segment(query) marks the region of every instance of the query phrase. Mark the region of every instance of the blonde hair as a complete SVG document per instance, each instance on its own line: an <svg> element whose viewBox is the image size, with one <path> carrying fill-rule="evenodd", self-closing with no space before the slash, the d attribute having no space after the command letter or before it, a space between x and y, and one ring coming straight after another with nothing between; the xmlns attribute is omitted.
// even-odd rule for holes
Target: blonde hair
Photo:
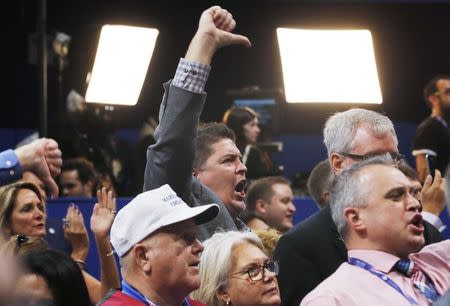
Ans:
<svg viewBox="0 0 450 306"><path fill-rule="evenodd" d="M264 247L264 250L268 257L273 258L274 251L278 241L281 236L280 232L272 228L270 228L266 230L258 230L253 232L261 239L261 240Z"/></svg>
<svg viewBox="0 0 450 306"><path fill-rule="evenodd" d="M203 242L205 248L201 255L200 270L201 283L200 288L191 293L191 297L196 300L209 306L223 306L226 304L217 297L217 291L227 284L231 267L232 249L236 246L245 243L251 243L263 251L265 250L260 239L253 232L245 232L230 231L226 232L215 233L211 238Z"/></svg>
<svg viewBox="0 0 450 306"><path fill-rule="evenodd" d="M44 238L40 237L29 236L23 235L12 235L6 242L2 247L2 254L8 256L8 255L13 256L20 256L26 254L31 251L48 249L48 245Z"/></svg>
<svg viewBox="0 0 450 306"><path fill-rule="evenodd" d="M1 235L4 240L8 240L11 234L11 217L15 204L18 192L22 189L28 189L34 192L41 202L43 202L39 188L34 183L22 181L17 182L0 187L0 223Z"/></svg>

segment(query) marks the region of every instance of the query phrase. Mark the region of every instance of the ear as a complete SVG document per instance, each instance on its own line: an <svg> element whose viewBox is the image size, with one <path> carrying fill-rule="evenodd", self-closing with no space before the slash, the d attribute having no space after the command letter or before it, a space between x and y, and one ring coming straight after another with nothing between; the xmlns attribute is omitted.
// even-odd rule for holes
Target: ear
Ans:
<svg viewBox="0 0 450 306"><path fill-rule="evenodd" d="M344 157L339 154L334 152L334 153L331 154L330 159L330 164L332 169L334 173L339 173L342 169L343 167Z"/></svg>
<svg viewBox="0 0 450 306"><path fill-rule="evenodd" d="M430 95L428 98L428 102L432 109L433 108L437 106L439 107L439 98L435 95Z"/></svg>
<svg viewBox="0 0 450 306"><path fill-rule="evenodd" d="M322 202L324 205L328 205L329 203L329 199L330 193L331 192L327 191L323 193L321 198Z"/></svg>
<svg viewBox="0 0 450 306"><path fill-rule="evenodd" d="M364 221L363 215L363 210L357 207L349 207L344 210L344 217L349 228L350 228L354 231L360 233L366 230L366 225Z"/></svg>
<svg viewBox="0 0 450 306"><path fill-rule="evenodd" d="M255 210L261 213L262 214L266 214L267 212L267 205L268 205L264 200L260 199L258 199L255 204Z"/></svg>
<svg viewBox="0 0 450 306"><path fill-rule="evenodd" d="M231 299L228 293L227 287L225 285L221 285L217 291L216 293L216 297L220 300L227 304L231 302Z"/></svg>
<svg viewBox="0 0 450 306"><path fill-rule="evenodd" d="M152 272L151 271L151 263L149 259L148 252L148 247L147 247L143 244L137 244L133 247L132 251L134 252L134 259L137 264L140 268L140 269L146 273Z"/></svg>
<svg viewBox="0 0 450 306"><path fill-rule="evenodd" d="M192 175L197 178L200 172L198 169L194 168L192 171Z"/></svg>

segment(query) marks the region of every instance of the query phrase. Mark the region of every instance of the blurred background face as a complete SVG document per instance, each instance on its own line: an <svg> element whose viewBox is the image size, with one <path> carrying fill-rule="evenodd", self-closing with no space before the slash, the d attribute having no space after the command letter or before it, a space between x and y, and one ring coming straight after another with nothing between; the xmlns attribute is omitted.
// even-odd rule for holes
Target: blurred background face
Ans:
<svg viewBox="0 0 450 306"><path fill-rule="evenodd" d="M19 305L29 305L50 306L54 305L53 300L53 296L45 280L42 276L34 274L24 274L18 278L15 288L15 297L17 300Z"/></svg>
<svg viewBox="0 0 450 306"><path fill-rule="evenodd" d="M246 271L260 265L266 264L269 260L268 256L256 246L250 243L243 243L233 247L232 253L232 264L227 286L225 290L230 302L233 306L250 305L270 305L275 306L281 303L277 280L272 272L265 270L263 279L255 281L250 279Z"/></svg>
<svg viewBox="0 0 450 306"><path fill-rule="evenodd" d="M266 214L264 214L264 219L273 227L277 229L282 232L285 232L293 226L292 220L294 214L296 210L293 200L294 198L292 190L289 185L285 184L273 184L272 187L273 195L269 203L266 207Z"/></svg>
<svg viewBox="0 0 450 306"><path fill-rule="evenodd" d="M257 139L260 133L260 129L258 125L258 119L256 116L254 119L247 123L243 125L243 132L247 142L250 143L256 143L257 141Z"/></svg>
<svg viewBox="0 0 450 306"><path fill-rule="evenodd" d="M446 79L441 79L443 80L439 80L436 84L436 86L438 90L436 94L436 95L439 99L439 103L442 111L443 111L446 116L450 113L450 80Z"/></svg>
<svg viewBox="0 0 450 306"><path fill-rule="evenodd" d="M23 234L29 236L35 236L42 237L46 235L45 222L46 222L45 205L41 202L36 194L31 189L20 189L17 194L16 200L14 206L10 219L11 223L11 234Z"/></svg>
<svg viewBox="0 0 450 306"><path fill-rule="evenodd" d="M68 170L62 172L60 177L60 181L62 192L64 197L90 197L89 193L88 195L85 187L82 183L79 178L77 170Z"/></svg>
<svg viewBox="0 0 450 306"><path fill-rule="evenodd" d="M16 263L14 255L6 254L5 250L3 248L0 254L0 272L1 270L0 277L0 305L4 306L9 305L8 303L12 297L12 291L14 287L14 281L16 278ZM0 249L5 247L0 241Z"/></svg>
<svg viewBox="0 0 450 306"><path fill-rule="evenodd" d="M396 137L392 134L388 134L383 137L376 137L368 125L362 124L356 131L355 135L352 141L352 147L351 152L346 152L358 155L379 155L387 153L398 153L396 141ZM347 157L343 161L339 168L337 170L336 165L333 165L335 171L339 172L349 167L360 160L354 159Z"/></svg>

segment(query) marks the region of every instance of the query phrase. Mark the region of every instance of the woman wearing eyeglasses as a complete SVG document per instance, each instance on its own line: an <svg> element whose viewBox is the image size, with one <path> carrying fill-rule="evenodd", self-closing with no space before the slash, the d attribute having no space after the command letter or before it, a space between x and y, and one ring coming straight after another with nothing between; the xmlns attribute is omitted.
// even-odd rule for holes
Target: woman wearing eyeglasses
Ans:
<svg viewBox="0 0 450 306"><path fill-rule="evenodd" d="M252 232L230 232L215 233L210 239L204 242L204 250L201 256L200 268L201 284L200 288L192 293L192 298L210 306L221 306L230 305L237 306L244 305L267 306L278 306L281 302L278 285L276 278L278 271L278 263L271 260L264 252L261 240Z"/></svg>

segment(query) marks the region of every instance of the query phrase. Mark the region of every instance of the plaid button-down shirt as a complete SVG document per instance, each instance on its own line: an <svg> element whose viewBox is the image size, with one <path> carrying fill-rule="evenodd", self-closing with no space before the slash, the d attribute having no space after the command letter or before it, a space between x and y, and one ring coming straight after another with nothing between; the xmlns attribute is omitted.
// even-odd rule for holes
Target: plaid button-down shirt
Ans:
<svg viewBox="0 0 450 306"><path fill-rule="evenodd" d="M200 93L204 92L204 88L210 72L211 67L210 66L186 60L181 58L176 71L175 76L171 85L186 89L193 92Z"/></svg>

